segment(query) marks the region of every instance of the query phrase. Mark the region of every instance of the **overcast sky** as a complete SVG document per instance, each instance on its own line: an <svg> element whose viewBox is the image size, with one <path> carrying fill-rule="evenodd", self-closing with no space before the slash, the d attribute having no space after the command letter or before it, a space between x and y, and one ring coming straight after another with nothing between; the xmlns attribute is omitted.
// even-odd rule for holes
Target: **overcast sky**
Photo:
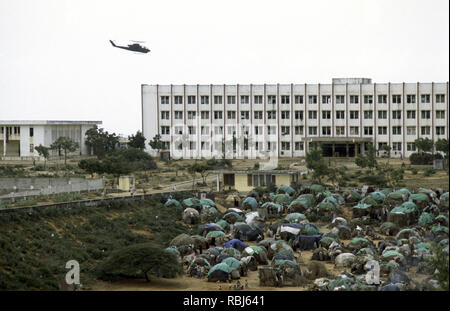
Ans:
<svg viewBox="0 0 450 311"><path fill-rule="evenodd" d="M101 120L106 130L127 135L134 133L141 128L140 84L182 84L313 83L331 83L332 77L370 77L375 82L447 82L449 78L449 0L382 0L265 1L261 0L193 1L183 0L179 1L45 0L0 0L0 120ZM108 39L145 41L151 52L147 54L139 54L111 47Z"/></svg>

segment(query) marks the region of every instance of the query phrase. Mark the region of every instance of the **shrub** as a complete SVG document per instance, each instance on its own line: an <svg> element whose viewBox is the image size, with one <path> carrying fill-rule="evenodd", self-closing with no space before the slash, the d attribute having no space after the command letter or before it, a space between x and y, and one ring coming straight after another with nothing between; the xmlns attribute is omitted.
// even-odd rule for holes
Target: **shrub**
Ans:
<svg viewBox="0 0 450 311"><path fill-rule="evenodd" d="M360 178L359 179L360 182L363 183L370 185L380 186L381 187L386 185L387 183L385 176L381 175L370 175L368 176L364 176Z"/></svg>
<svg viewBox="0 0 450 311"><path fill-rule="evenodd" d="M428 168L424 169L424 176L427 177L428 177L436 173L436 170L433 168Z"/></svg>
<svg viewBox="0 0 450 311"><path fill-rule="evenodd" d="M443 158L441 154L438 153L433 155L434 154L426 153L414 153L410 155L409 159L412 165L429 165L433 164L433 160L436 159L441 159Z"/></svg>
<svg viewBox="0 0 450 311"><path fill-rule="evenodd" d="M418 169L416 168L412 168L411 171L413 175L417 175L418 173Z"/></svg>

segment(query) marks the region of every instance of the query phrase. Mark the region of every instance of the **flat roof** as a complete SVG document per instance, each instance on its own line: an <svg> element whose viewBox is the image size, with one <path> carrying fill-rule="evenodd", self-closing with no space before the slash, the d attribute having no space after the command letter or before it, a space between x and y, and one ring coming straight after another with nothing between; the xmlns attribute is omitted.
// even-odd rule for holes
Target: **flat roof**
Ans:
<svg viewBox="0 0 450 311"><path fill-rule="evenodd" d="M307 141L316 142L327 142L346 143L365 142L372 142L374 138L368 137L311 137L306 139Z"/></svg>
<svg viewBox="0 0 450 311"><path fill-rule="evenodd" d="M206 172L210 173L221 174L223 173L228 174L226 173L235 174L275 174L273 175L282 174L292 174L290 175L297 174L301 174L307 172L307 170L229 170L225 169L223 170L209 170Z"/></svg>
<svg viewBox="0 0 450 311"><path fill-rule="evenodd" d="M5 125L66 125L83 124L87 125L102 124L102 121L90 121L68 120L0 120L0 124Z"/></svg>

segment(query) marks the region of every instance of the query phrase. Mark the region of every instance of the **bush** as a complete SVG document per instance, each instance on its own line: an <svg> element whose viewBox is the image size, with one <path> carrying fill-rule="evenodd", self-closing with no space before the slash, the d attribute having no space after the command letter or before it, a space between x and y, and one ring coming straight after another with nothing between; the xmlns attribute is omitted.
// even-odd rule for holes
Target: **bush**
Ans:
<svg viewBox="0 0 450 311"><path fill-rule="evenodd" d="M428 177L436 173L436 170L433 168L428 168L424 169L424 176L427 177Z"/></svg>
<svg viewBox="0 0 450 311"><path fill-rule="evenodd" d="M443 158L441 154L437 153L433 155L434 154L426 153L414 153L410 155L409 159L412 165L429 165L433 164L433 160L436 159L441 159Z"/></svg>
<svg viewBox="0 0 450 311"><path fill-rule="evenodd" d="M385 176L381 175L370 175L368 176L364 176L358 179L362 183L364 183L369 185L373 185L382 187L386 185L387 183Z"/></svg>
<svg viewBox="0 0 450 311"><path fill-rule="evenodd" d="M413 175L417 175L418 173L418 169L416 168L411 168L411 171Z"/></svg>

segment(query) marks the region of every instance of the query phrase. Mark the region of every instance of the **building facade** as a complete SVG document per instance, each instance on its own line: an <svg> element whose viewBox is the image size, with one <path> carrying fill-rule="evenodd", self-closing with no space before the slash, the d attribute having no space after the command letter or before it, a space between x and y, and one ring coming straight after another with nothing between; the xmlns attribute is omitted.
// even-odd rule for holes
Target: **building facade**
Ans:
<svg viewBox="0 0 450 311"><path fill-rule="evenodd" d="M407 157L416 150L414 139L427 137L435 141L441 138L448 138L448 83L373 83L367 78L349 79L333 79L332 84L197 85L142 85L142 132L148 141L159 134L166 150L175 158L202 158L221 157L232 158L303 157L315 142L321 145L325 156L353 156L362 153L370 142L380 151L384 144L391 146L390 156ZM149 153L154 151L147 145Z"/></svg>
<svg viewBox="0 0 450 311"><path fill-rule="evenodd" d="M37 157L38 154L34 147L41 145L48 147L57 139L62 136L70 137L78 143L80 148L75 152L79 154L88 154L89 150L85 144L85 135L86 131L103 122L99 121L17 121L0 121L0 158L5 159L26 158Z"/></svg>

